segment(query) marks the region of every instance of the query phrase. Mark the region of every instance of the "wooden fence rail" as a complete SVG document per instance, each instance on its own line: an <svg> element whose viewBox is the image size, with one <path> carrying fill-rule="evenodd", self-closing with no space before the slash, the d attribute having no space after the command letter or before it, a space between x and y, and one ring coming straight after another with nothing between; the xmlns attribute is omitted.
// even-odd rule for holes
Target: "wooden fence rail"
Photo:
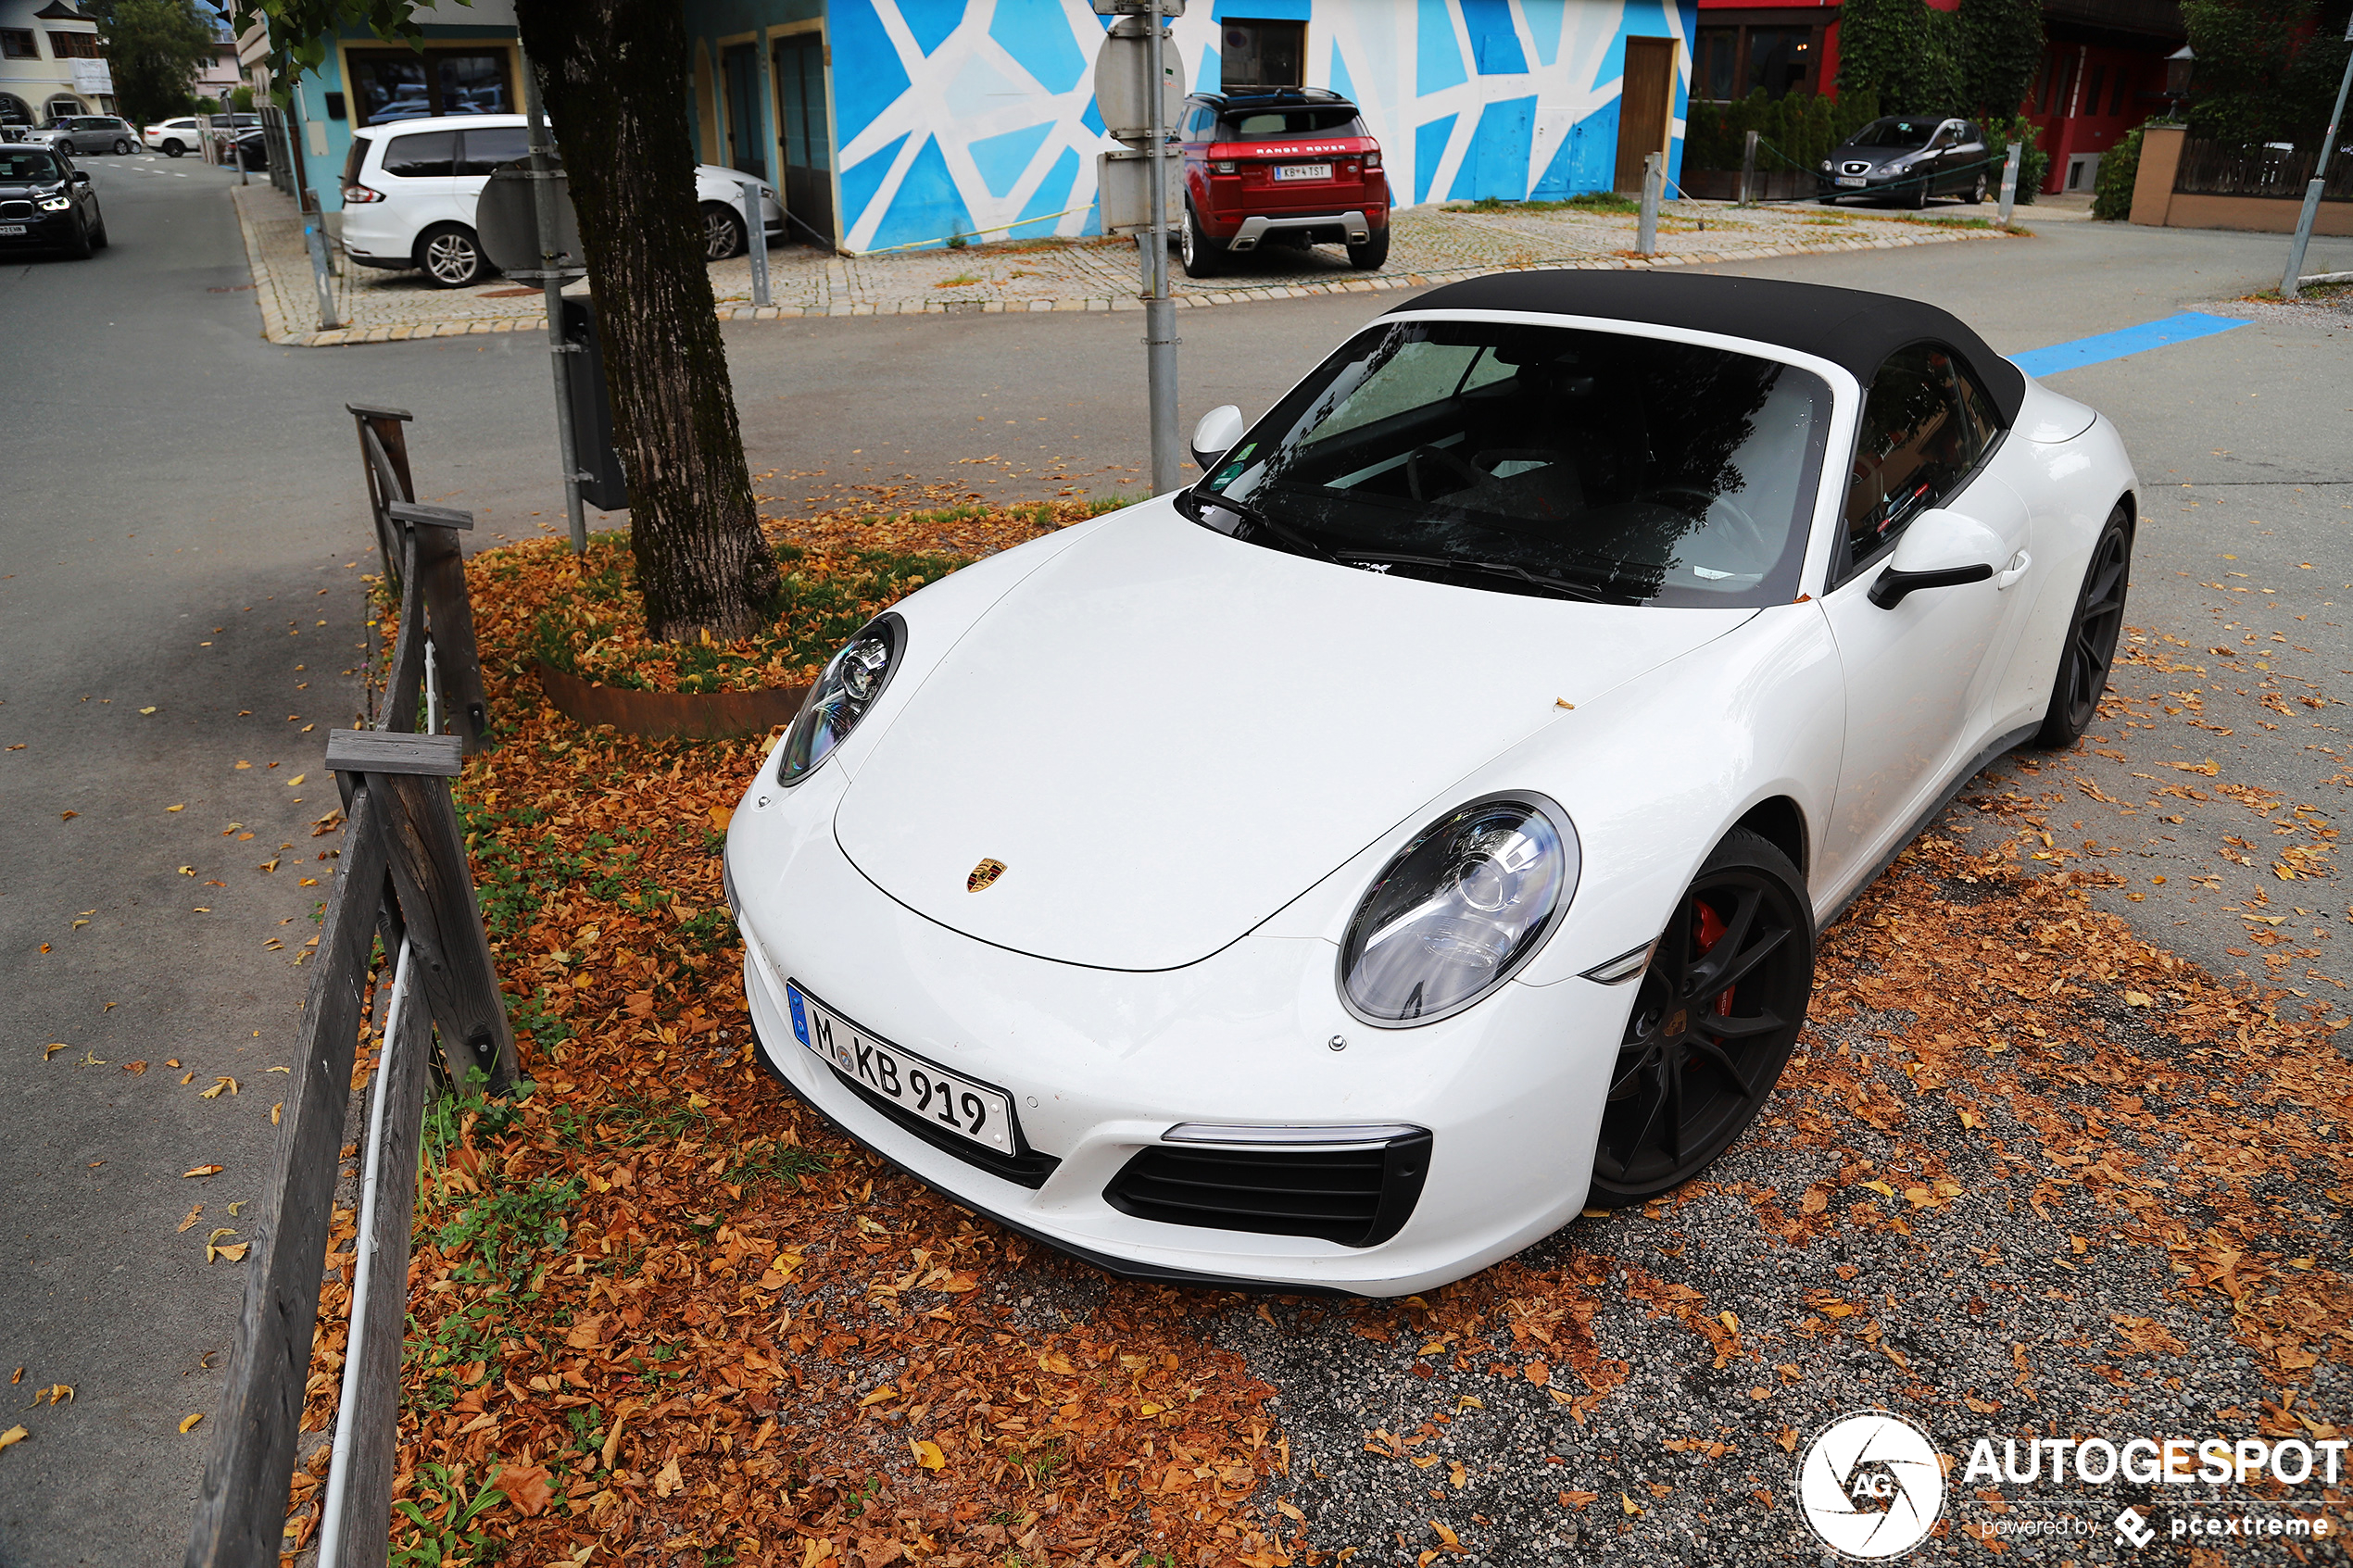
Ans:
<svg viewBox="0 0 2353 1568"><path fill-rule="evenodd" d="M184 1562L187 1568L276 1568L283 1542L357 1051L365 1031L370 981L379 977L387 1017L371 1094L345 1378L322 1516L321 1568L382 1568L388 1551L409 1251L422 1119L435 1035L452 1081L479 1067L495 1093L510 1092L517 1078L514 1046L448 784L488 740L488 721L455 532L472 525L467 514L414 504L400 411L355 408L372 516L403 605L388 700L377 730L331 732L325 759L343 790L347 823L298 1035L295 1078L252 1237L245 1296ZM415 734L427 660L444 674L459 734ZM373 962L379 937L388 970Z"/></svg>

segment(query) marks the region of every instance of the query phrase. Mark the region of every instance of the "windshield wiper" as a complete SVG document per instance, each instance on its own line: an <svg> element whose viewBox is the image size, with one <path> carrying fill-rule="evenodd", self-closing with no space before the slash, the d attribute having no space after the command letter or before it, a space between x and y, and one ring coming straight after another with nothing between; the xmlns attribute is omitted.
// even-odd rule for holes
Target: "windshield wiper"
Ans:
<svg viewBox="0 0 2353 1568"><path fill-rule="evenodd" d="M1214 506L1231 512L1245 521L1292 546L1295 552L1337 564L1345 564L1331 550L1302 532L1276 521L1251 504L1220 494L1188 491L1182 495L1197 504Z"/></svg>
<svg viewBox="0 0 2353 1568"><path fill-rule="evenodd" d="M1369 564L1414 566L1435 570L1477 571L1510 577L1548 592L1591 603L1605 602L1602 590L1595 586L1533 572L1524 568L1499 561L1385 552L1370 552L1351 549L1342 551L1335 558L1349 565Z"/></svg>

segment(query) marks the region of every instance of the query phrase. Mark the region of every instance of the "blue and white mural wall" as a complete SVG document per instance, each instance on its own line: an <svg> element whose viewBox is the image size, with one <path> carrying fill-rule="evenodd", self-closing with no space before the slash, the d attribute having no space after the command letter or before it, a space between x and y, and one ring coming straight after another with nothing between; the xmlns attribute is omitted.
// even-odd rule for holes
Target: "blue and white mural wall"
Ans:
<svg viewBox="0 0 2353 1568"><path fill-rule="evenodd" d="M1306 21L1306 81L1353 97L1380 142L1398 205L1478 197L1556 198L1610 188L1615 171L1618 93L1628 36L1672 37L1680 44L1670 126L1669 173L1679 172L1696 0L1195 0L1172 30L1194 91L1218 87L1221 23L1229 18ZM1084 0L832 0L825 6L843 242L854 253L944 243L958 233L989 238L1095 234L1095 155L1111 147L1092 101L1091 70L1104 23Z"/></svg>

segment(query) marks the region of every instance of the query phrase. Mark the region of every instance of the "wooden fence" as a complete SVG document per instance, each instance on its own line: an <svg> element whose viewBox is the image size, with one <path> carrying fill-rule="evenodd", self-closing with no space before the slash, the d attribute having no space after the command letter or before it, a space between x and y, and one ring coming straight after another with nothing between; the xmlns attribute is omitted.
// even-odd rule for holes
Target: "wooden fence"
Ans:
<svg viewBox="0 0 2353 1568"><path fill-rule="evenodd" d="M466 513L416 505L405 442L406 411L353 406L380 552L403 605L385 703L376 729L331 733L325 759L345 794L346 827L298 1036L294 1080L249 1256L245 1297L187 1551L186 1568L273 1568L280 1559L358 1045L365 1034L371 985L385 1005L382 1051L371 1078L348 1342L319 1539L321 1568L378 1568L387 1561L409 1243L425 1102L435 1035L449 1078L480 1067L497 1094L515 1084L515 1050L448 784L466 754L487 745L487 717L456 533L472 524ZM459 733L435 734L447 710Z"/></svg>

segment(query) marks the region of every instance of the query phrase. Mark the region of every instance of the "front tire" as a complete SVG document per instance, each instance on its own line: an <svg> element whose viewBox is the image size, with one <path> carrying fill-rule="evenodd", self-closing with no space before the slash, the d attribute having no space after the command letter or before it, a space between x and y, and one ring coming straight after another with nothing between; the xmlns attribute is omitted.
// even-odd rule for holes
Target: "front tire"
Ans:
<svg viewBox="0 0 2353 1568"><path fill-rule="evenodd" d="M1602 1117L1588 1205L1619 1208L1653 1199L1698 1175L1754 1121L1779 1078L1806 1021L1815 966L1815 930L1803 876L1780 849L1755 832L1736 828L1712 852L1677 902L1634 1000Z"/></svg>
<svg viewBox="0 0 2353 1568"><path fill-rule="evenodd" d="M748 251L747 229L741 216L723 204L709 202L701 205L705 234L707 260L715 262L744 254Z"/></svg>
<svg viewBox="0 0 2353 1568"><path fill-rule="evenodd" d="M2033 744L2051 750L2071 746L2088 728L2108 680L2125 608L2133 533L2123 506L2113 509L2095 544L2069 621L2048 708Z"/></svg>
<svg viewBox="0 0 2353 1568"><path fill-rule="evenodd" d="M1969 200L1972 205L1983 205L1987 199L1990 186L1987 175L1982 169L1975 177L1971 189Z"/></svg>
<svg viewBox="0 0 2353 1568"><path fill-rule="evenodd" d="M111 150L115 156L129 156L132 150L132 144L128 139L119 138L113 143Z"/></svg>
<svg viewBox="0 0 2353 1568"><path fill-rule="evenodd" d="M83 260L91 258L94 251L91 229L77 217L72 227L72 236L67 246L68 255L73 259Z"/></svg>
<svg viewBox="0 0 2353 1568"><path fill-rule="evenodd" d="M1189 201L1186 208L1185 220L1179 232L1180 262L1188 278L1201 279L1217 275L1227 254L1225 243L1208 237L1202 226L1197 213Z"/></svg>
<svg viewBox="0 0 2353 1568"><path fill-rule="evenodd" d="M443 289L464 288L481 281L489 270L474 232L466 226L451 223L431 227L418 239L414 259L431 286Z"/></svg>
<svg viewBox="0 0 2353 1568"><path fill-rule="evenodd" d="M102 216L90 236L90 243L94 250L106 248L109 242L105 220Z"/></svg>
<svg viewBox="0 0 2353 1568"><path fill-rule="evenodd" d="M1385 265L1389 253L1390 230L1385 224L1362 244L1346 247L1351 267L1359 270L1377 270Z"/></svg>

